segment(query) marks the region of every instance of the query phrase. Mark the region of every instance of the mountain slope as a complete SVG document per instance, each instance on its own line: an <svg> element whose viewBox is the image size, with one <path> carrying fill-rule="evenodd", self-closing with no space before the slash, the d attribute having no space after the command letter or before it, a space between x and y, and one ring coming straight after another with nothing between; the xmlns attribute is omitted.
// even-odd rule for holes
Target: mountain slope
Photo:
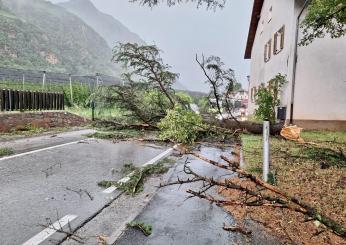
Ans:
<svg viewBox="0 0 346 245"><path fill-rule="evenodd" d="M43 0L0 0L0 11L0 66L12 67L16 68L42 70L78 74L92 74L98 72L114 75L118 72L110 61L111 57L111 50L104 39L95 31L76 16L67 11L63 8Z"/></svg>
<svg viewBox="0 0 346 245"><path fill-rule="evenodd" d="M144 42L137 34L133 33L119 21L110 15L105 14L99 11L93 4L90 0L69 0L71 1L61 3L58 5L62 6L72 13L79 17L101 35L107 42L110 48L113 48L117 42L129 42L133 43L144 44Z"/></svg>

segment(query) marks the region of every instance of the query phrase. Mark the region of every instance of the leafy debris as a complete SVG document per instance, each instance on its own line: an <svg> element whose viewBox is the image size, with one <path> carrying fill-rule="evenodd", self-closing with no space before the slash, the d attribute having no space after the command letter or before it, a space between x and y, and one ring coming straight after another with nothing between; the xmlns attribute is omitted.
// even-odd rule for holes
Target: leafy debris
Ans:
<svg viewBox="0 0 346 245"><path fill-rule="evenodd" d="M136 221L132 221L127 224L127 227L135 228L141 231L146 236L150 236L152 233L152 225L144 223L145 222Z"/></svg>

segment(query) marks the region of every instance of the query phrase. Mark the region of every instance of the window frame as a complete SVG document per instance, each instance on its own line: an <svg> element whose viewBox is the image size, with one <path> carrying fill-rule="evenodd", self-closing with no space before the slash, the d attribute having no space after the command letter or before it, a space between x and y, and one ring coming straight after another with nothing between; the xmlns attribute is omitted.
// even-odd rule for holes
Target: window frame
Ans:
<svg viewBox="0 0 346 245"><path fill-rule="evenodd" d="M285 40L285 25L283 25L274 35L274 47L273 51L274 55L276 55L280 53L284 48Z"/></svg>
<svg viewBox="0 0 346 245"><path fill-rule="evenodd" d="M272 46L272 39L271 39L265 44L264 51L264 61L265 63L269 62L271 58Z"/></svg>

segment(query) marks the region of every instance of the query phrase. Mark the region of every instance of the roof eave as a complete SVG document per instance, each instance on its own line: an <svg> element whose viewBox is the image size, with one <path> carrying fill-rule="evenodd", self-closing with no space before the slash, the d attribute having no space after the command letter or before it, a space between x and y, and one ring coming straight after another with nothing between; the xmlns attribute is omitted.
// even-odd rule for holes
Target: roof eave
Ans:
<svg viewBox="0 0 346 245"><path fill-rule="evenodd" d="M251 59L251 55L254 42L258 26L258 23L260 19L261 11L263 6L264 0L254 0L254 1L251 20L249 30L244 59Z"/></svg>

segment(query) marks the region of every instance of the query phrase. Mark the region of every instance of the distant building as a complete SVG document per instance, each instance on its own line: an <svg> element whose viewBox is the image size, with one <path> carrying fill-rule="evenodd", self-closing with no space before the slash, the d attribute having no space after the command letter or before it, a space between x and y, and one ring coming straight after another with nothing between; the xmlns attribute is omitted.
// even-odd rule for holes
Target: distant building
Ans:
<svg viewBox="0 0 346 245"><path fill-rule="evenodd" d="M251 65L249 94L249 113L253 114L256 107L255 100L255 94L259 85L265 83L280 73L287 76L288 83L284 86L281 98L281 105L286 111L286 121L308 129L321 129L346 130L346 37L332 39L328 37L317 39L311 44L307 46L297 46L302 35L298 25L305 17L307 10L306 0L254 0L252 15L245 54L245 59L251 59Z"/></svg>
<svg viewBox="0 0 346 245"><path fill-rule="evenodd" d="M242 90L237 91L233 92L231 92L228 96L230 99L233 105L237 104L241 105L238 107L246 107L247 109L249 96L248 93L248 91L246 91L242 89Z"/></svg>

